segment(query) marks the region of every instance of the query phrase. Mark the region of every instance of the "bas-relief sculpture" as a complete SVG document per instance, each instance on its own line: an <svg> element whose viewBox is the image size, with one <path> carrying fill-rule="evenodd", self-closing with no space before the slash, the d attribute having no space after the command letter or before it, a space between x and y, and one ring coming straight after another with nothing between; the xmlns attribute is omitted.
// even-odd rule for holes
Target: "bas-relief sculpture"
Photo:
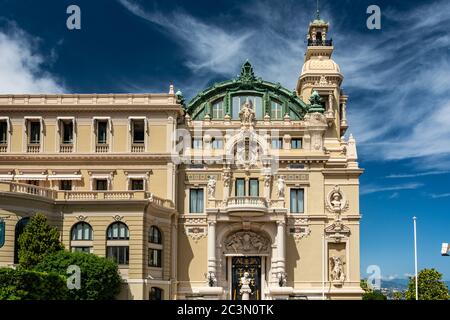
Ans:
<svg viewBox="0 0 450 320"><path fill-rule="evenodd" d="M336 256L332 256L330 259L331 269L331 274L330 272L331 279L332 281L341 282L345 281L344 264L344 263L341 257Z"/></svg>
<svg viewBox="0 0 450 320"><path fill-rule="evenodd" d="M238 232L233 234L226 239L225 243L225 249L229 252L236 253L240 252L249 253L259 253L266 252L269 247L269 241L263 237L253 232L249 231Z"/></svg>

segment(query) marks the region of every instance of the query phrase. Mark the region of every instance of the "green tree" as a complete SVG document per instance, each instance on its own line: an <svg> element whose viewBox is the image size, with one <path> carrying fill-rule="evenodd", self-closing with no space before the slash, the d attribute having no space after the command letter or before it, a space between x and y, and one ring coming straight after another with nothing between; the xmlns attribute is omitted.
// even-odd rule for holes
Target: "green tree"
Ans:
<svg viewBox="0 0 450 320"><path fill-rule="evenodd" d="M47 222L47 218L42 214L37 214L31 218L30 221L25 228L23 233L20 235L18 240L19 248L18 254L20 267L26 269L31 269L42 260L45 255L54 253L64 249L64 248L59 239L59 233L57 228L50 226Z"/></svg>
<svg viewBox="0 0 450 320"><path fill-rule="evenodd" d="M43 260L34 269L43 272L55 272L67 277L67 268L72 265L79 266L81 274L80 289L75 289L69 290L69 299L78 300L112 300L120 292L122 281L118 270L118 266L114 261L88 253L60 251L54 254L45 256Z"/></svg>
<svg viewBox="0 0 450 320"><path fill-rule="evenodd" d="M425 269L421 270L418 274L418 295L419 300L447 300L450 298L447 286L442 280L442 274L433 268L431 269ZM408 289L405 293L405 298L408 300L414 300L415 298L416 287L415 284L415 277L411 277L408 285Z"/></svg>
<svg viewBox="0 0 450 320"><path fill-rule="evenodd" d="M404 299L404 295L403 292L399 291L395 291L394 293L393 291L393 299L396 300L402 300Z"/></svg>

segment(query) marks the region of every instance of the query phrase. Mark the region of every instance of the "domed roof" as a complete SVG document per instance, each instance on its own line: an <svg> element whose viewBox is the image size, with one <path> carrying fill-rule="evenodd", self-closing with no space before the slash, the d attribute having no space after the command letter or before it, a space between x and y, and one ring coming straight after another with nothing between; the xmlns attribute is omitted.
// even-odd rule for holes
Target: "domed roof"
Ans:
<svg viewBox="0 0 450 320"><path fill-rule="evenodd" d="M306 61L303 66L302 71L302 75L305 74L337 74L341 75L341 73L339 65L333 60L327 57L321 57L323 58L318 57L320 58L313 58Z"/></svg>

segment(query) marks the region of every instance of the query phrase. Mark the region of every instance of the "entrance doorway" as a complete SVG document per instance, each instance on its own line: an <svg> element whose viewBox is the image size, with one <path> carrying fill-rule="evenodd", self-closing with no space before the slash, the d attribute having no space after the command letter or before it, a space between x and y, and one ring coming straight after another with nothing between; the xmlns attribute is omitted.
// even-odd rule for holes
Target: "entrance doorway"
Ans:
<svg viewBox="0 0 450 320"><path fill-rule="evenodd" d="M238 257L232 257L231 264L232 286L232 292L231 292L233 300L242 300L242 296L240 292L241 284L240 278L244 276L245 271L249 273L250 283L250 287L252 291L250 294L250 300L261 300L261 257L252 257L240 256Z"/></svg>

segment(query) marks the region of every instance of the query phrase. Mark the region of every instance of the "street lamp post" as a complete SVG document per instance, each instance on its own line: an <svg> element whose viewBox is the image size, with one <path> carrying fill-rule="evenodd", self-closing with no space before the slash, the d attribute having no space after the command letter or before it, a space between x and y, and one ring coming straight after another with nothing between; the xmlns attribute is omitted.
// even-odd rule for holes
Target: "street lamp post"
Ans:
<svg viewBox="0 0 450 320"><path fill-rule="evenodd" d="M415 292L416 300L420 300L418 298L418 279L417 260L417 243L416 224L416 218L414 215L413 219L414 229L414 247L415 265Z"/></svg>

